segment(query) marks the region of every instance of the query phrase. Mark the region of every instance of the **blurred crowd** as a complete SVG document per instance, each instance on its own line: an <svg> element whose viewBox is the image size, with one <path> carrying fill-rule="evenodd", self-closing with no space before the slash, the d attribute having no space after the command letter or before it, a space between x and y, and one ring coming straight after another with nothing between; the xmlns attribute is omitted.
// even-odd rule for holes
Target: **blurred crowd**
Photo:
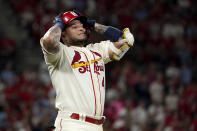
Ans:
<svg viewBox="0 0 197 131"><path fill-rule="evenodd" d="M77 9L88 17L106 25L111 25L121 29L129 27L135 38L135 42L134 46L124 57L120 62L112 62L106 66L107 86L105 109L104 115L108 118L104 125L104 131L197 131L197 48L197 16L197 2L193 0L96 0L16 0L5 1L11 6L8 10L13 10L19 21L19 25L23 26L30 33L32 38L38 42L33 46L39 46L39 40L46 31L52 24L53 18L61 11L66 11L72 9ZM43 59L40 63L37 68L26 68L21 71L17 71L15 67L18 58L15 58L16 46L15 40L8 37L4 30L0 26L0 131L45 131L49 130L56 116L56 111L54 104L55 93L52 87L46 66ZM92 41L97 41L101 39L93 34L91 38ZM39 57L44 57L41 53Z"/></svg>

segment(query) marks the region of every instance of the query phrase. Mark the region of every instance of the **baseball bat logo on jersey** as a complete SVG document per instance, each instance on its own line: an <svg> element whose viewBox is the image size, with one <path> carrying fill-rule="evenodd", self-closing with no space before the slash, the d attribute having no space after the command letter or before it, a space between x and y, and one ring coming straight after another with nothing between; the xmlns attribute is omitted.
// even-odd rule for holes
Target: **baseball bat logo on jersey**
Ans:
<svg viewBox="0 0 197 131"><path fill-rule="evenodd" d="M96 61L94 63L94 72L98 74L99 75L100 74L99 71L104 71L104 65L99 65L99 63L100 62ZM100 58L102 58L102 57L99 53L91 51L91 52Z"/></svg>
<svg viewBox="0 0 197 131"><path fill-rule="evenodd" d="M99 61L103 58L102 57L99 53L91 51L95 56L99 57L99 58L89 61L90 62L86 61L86 62L81 60L81 54L77 51L76 50L71 64L72 68L78 68L78 71L81 73L85 73L87 71L89 72L90 71L89 68L90 64L94 64L94 72L98 74L100 74L99 71L104 71L104 66L103 64L99 65Z"/></svg>

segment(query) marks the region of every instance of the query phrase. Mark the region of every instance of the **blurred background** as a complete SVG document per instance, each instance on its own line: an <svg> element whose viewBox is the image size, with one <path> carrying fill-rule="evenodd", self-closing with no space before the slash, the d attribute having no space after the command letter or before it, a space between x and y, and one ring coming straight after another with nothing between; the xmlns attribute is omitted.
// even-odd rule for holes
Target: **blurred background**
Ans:
<svg viewBox="0 0 197 131"><path fill-rule="evenodd" d="M0 131L48 131L56 116L56 111L54 107L54 103L55 93L52 87L39 42L44 33L51 27L54 17L62 11L67 11L71 9L77 9L91 18L102 24L115 26L121 29L129 27L135 38L135 45L124 57L120 62L112 62L106 66L107 83L106 94L105 115L108 119L104 125L104 131L197 131L197 46L197 0L0 0L0 10L1 14L0 27ZM93 33L90 37L90 42L96 42L105 39L97 34Z"/></svg>

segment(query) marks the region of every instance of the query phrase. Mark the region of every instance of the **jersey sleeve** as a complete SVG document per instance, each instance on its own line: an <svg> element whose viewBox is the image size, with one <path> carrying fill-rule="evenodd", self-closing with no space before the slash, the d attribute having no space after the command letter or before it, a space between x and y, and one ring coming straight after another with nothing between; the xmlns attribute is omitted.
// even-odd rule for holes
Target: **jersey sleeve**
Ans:
<svg viewBox="0 0 197 131"><path fill-rule="evenodd" d="M44 48L43 43L43 38L41 38L40 41L41 46L44 56L45 61L47 65L54 65L55 66L59 60L63 51L63 45L60 41L60 51L58 53L54 54L49 52Z"/></svg>
<svg viewBox="0 0 197 131"><path fill-rule="evenodd" d="M107 41L102 41L99 43L92 44L92 46L98 50L102 55L104 63L106 64L111 61L109 55L109 47L112 42L111 43L108 39Z"/></svg>

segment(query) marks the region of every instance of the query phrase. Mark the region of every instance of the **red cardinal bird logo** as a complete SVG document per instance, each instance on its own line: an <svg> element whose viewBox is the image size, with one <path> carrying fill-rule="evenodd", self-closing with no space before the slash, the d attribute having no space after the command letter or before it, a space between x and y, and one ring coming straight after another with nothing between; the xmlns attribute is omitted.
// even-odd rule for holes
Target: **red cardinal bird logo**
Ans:
<svg viewBox="0 0 197 131"><path fill-rule="evenodd" d="M81 56L79 52L77 51L75 51L75 54L73 59L71 65L74 65L77 61L78 63L81 58Z"/></svg>

